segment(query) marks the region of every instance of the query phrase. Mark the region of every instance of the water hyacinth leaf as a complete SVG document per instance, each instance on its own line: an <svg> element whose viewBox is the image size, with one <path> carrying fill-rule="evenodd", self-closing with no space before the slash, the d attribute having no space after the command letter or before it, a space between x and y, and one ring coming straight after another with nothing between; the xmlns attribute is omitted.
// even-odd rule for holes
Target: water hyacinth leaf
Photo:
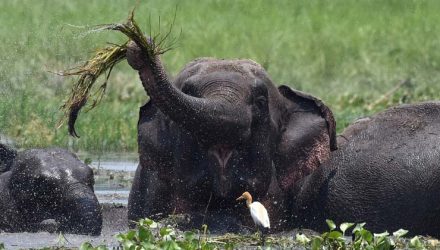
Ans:
<svg viewBox="0 0 440 250"><path fill-rule="evenodd" d="M192 231L188 231L184 233L184 239L185 241L189 241L189 242L195 239L195 233Z"/></svg>
<svg viewBox="0 0 440 250"><path fill-rule="evenodd" d="M372 243L374 238L373 239L373 234L369 231L365 229L362 229L360 232L363 239L364 240L368 243L370 244Z"/></svg>
<svg viewBox="0 0 440 250"><path fill-rule="evenodd" d="M160 231L160 235L163 237L171 234L173 231L172 229L164 227L165 228L161 228Z"/></svg>
<svg viewBox="0 0 440 250"><path fill-rule="evenodd" d="M318 237L314 237L311 242L311 249L313 250L317 250L321 249L322 244L323 240L322 238Z"/></svg>
<svg viewBox="0 0 440 250"><path fill-rule="evenodd" d="M343 234L341 232L337 231L332 231L326 236L330 239L336 240L339 239L343 239Z"/></svg>
<svg viewBox="0 0 440 250"><path fill-rule="evenodd" d="M385 232L376 234L377 233L374 233L374 237L377 238L389 236L389 234L386 230Z"/></svg>
<svg viewBox="0 0 440 250"><path fill-rule="evenodd" d="M346 223L342 223L340 226L340 229L343 235L345 235L345 231L352 227L353 225L354 227L354 223L350 223L344 222Z"/></svg>
<svg viewBox="0 0 440 250"><path fill-rule="evenodd" d="M92 244L88 242L85 242L81 244L79 250L89 250L93 249L93 248ZM5 248L1 248L1 247L0 245L0 249L3 249Z"/></svg>
<svg viewBox="0 0 440 250"><path fill-rule="evenodd" d="M336 229L336 225L332 220L326 219L326 222L330 230L331 231L335 229Z"/></svg>
<svg viewBox="0 0 440 250"><path fill-rule="evenodd" d="M405 236L408 232L409 231L404 229L400 229L398 230L394 232L393 231L393 236L397 237L397 238Z"/></svg>
<svg viewBox="0 0 440 250"><path fill-rule="evenodd" d="M410 241L409 247L417 250L423 250L427 248L423 245L423 244L418 236L414 236L416 237L413 237Z"/></svg>
<svg viewBox="0 0 440 250"><path fill-rule="evenodd" d="M150 239L151 232L144 227L139 227L138 230L138 235L139 241L143 242L144 241L149 241Z"/></svg>
<svg viewBox="0 0 440 250"><path fill-rule="evenodd" d="M303 234L296 234L296 241L303 245L307 245L310 241L310 239L306 236Z"/></svg>
<svg viewBox="0 0 440 250"><path fill-rule="evenodd" d="M144 218L146 219L141 219L139 223L139 225L144 226L146 226L150 228L154 228L153 229L158 227L157 223L154 221L148 218Z"/></svg>
<svg viewBox="0 0 440 250"><path fill-rule="evenodd" d="M352 232L354 235L356 232L360 232L366 224L367 223L358 223L360 224L356 224L356 225Z"/></svg>

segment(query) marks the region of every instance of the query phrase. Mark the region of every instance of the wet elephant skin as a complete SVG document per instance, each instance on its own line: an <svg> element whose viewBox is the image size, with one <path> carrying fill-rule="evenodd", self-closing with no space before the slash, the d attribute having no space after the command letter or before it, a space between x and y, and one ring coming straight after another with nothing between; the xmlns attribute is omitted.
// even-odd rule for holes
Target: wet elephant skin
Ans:
<svg viewBox="0 0 440 250"><path fill-rule="evenodd" d="M92 169L83 163L74 155L66 150L55 148L51 149L34 149L22 151L17 153L9 170L0 175L0 212L0 230L11 232L18 232L27 231L31 232L43 230L47 226L44 222L48 220L54 220L58 231L69 233L99 235L102 227L102 221L101 208L94 193L93 186L94 182Z"/></svg>

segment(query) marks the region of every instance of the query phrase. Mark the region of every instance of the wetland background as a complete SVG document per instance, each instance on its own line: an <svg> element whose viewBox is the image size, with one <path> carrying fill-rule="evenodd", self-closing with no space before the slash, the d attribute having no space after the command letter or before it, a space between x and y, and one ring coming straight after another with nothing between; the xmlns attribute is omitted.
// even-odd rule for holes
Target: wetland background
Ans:
<svg viewBox="0 0 440 250"><path fill-rule="evenodd" d="M76 139L69 136L65 125L58 128L58 122L63 114L59 108L67 97L75 78L61 77L54 73L77 66L87 60L94 51L108 43L123 43L127 38L116 32L87 32L95 25L125 21L131 9L136 6L136 20L144 31L156 32L169 28L176 13L172 35L178 38L177 46L161 57L170 75L175 75L185 64L198 57L237 58L249 58L263 65L276 84L286 84L320 98L333 110L339 132L356 119L398 104L440 99L440 2L432 0L399 0L323 1L319 0L275 1L254 0L220 1L216 0L198 1L159 0L141 1L126 0L116 1L99 0L55 1L43 0L37 1L15 0L0 2L0 140L21 149L36 147L60 146L78 153L82 160L89 161L95 169L97 194L101 202L126 203L133 172L137 164L137 130L138 110L148 99L135 72L124 61L114 68L108 83L107 92L98 108L80 114L76 127L81 138ZM22 240L23 235L9 235L14 238L8 243ZM106 236L112 238L114 231L110 230ZM42 235L34 235L35 240Z"/></svg>
<svg viewBox="0 0 440 250"><path fill-rule="evenodd" d="M178 38L177 47L163 56L164 64L171 75L175 75L186 63L198 57L249 58L263 64L276 84L285 84L319 97L332 109L337 121L339 131L355 119L381 110L386 107L401 103L440 99L440 14L440 1L366 1L214 1L152 1L138 1L136 19L143 30L159 31L159 15L161 29L167 29L176 15L172 34ZM0 50L0 140L10 140L18 148L57 146L66 147L76 152L91 153L98 156L110 152L137 153L136 128L139 107L148 99L135 72L124 62L116 67L109 80L109 88L100 106L90 111L81 113L77 126L81 139L74 139L68 136L66 126L57 129L57 124L62 114L59 108L65 99L75 79L58 76L53 73L76 66L89 58L95 49L109 43L122 43L126 38L115 32L88 33L86 28L94 25L125 21L130 10L136 5L136 1L109 2L104 0L88 1L16 1L1 1L0 32L2 39ZM406 84L398 85L405 79L411 79Z"/></svg>

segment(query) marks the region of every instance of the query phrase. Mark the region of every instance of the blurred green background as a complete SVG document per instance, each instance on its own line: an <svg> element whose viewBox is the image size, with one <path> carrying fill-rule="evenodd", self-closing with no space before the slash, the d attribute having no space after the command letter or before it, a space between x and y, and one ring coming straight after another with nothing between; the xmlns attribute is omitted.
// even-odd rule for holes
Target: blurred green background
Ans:
<svg viewBox="0 0 440 250"><path fill-rule="evenodd" d="M173 35L180 36L176 48L163 56L164 63L170 75L175 75L188 62L198 57L249 58L263 64L276 84L286 84L321 98L333 111L340 131L355 119L374 113L396 104L440 99L440 1L402 0L320 1L316 0L286 1L220 1L216 0L198 1L123 1L93 0L59 1L0 1L0 133L1 141L11 137L17 147L24 148L56 145L84 152L135 152L137 148L136 127L139 107L148 99L135 72L124 62L115 68L109 81L109 89L101 104L90 112L81 112L76 129L82 138L76 140L68 136L66 126L57 129L57 123L62 114L59 108L66 97L75 79L61 77L51 73L70 68L81 63L93 54L94 49L102 47L108 42L123 43L126 37L116 32L87 33L87 26L125 21L130 10L137 4L135 18L145 32L159 32L159 15L162 31L169 26L177 9ZM404 79L411 79L410 83L395 88ZM393 88L397 89L385 97L381 97Z"/></svg>

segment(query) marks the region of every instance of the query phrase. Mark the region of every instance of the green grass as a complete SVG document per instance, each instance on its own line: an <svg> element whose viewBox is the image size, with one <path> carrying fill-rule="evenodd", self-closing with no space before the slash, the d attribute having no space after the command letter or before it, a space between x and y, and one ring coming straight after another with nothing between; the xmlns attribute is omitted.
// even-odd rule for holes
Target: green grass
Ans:
<svg viewBox="0 0 440 250"><path fill-rule="evenodd" d="M440 99L440 2L419 0L385 1L374 0L350 1L224 1L167 1L154 0L146 2L141 0L136 12L136 19L143 30L148 32L150 15L153 31L158 31L158 17L161 16L162 28L166 28L172 20L176 8L175 35L182 31L177 47L163 56L164 63L171 75L175 75L188 62L195 58L205 56L224 58L250 58L264 65L268 70L274 82L286 84L319 97L329 105L335 114L339 131L356 118L371 114L397 103ZM77 130L81 138L75 139L68 137L66 126L56 129L56 124L62 113L59 108L71 87L74 79L60 77L49 72L70 68L89 58L94 49L102 47L106 42L121 43L127 38L116 32L102 32L85 35L85 30L73 27L119 22L124 22L136 1L109 2L105 0L51 1L16 1L1 1L0 34L2 41L0 49L0 133L15 139L19 147L29 147L53 145L67 146L75 150L92 151L136 151L136 126L139 108L147 99L136 73L123 63L115 68L110 80L108 92L101 105L88 113L82 112L77 123ZM374 107L368 107L401 81L411 77L411 85L403 87Z"/></svg>

